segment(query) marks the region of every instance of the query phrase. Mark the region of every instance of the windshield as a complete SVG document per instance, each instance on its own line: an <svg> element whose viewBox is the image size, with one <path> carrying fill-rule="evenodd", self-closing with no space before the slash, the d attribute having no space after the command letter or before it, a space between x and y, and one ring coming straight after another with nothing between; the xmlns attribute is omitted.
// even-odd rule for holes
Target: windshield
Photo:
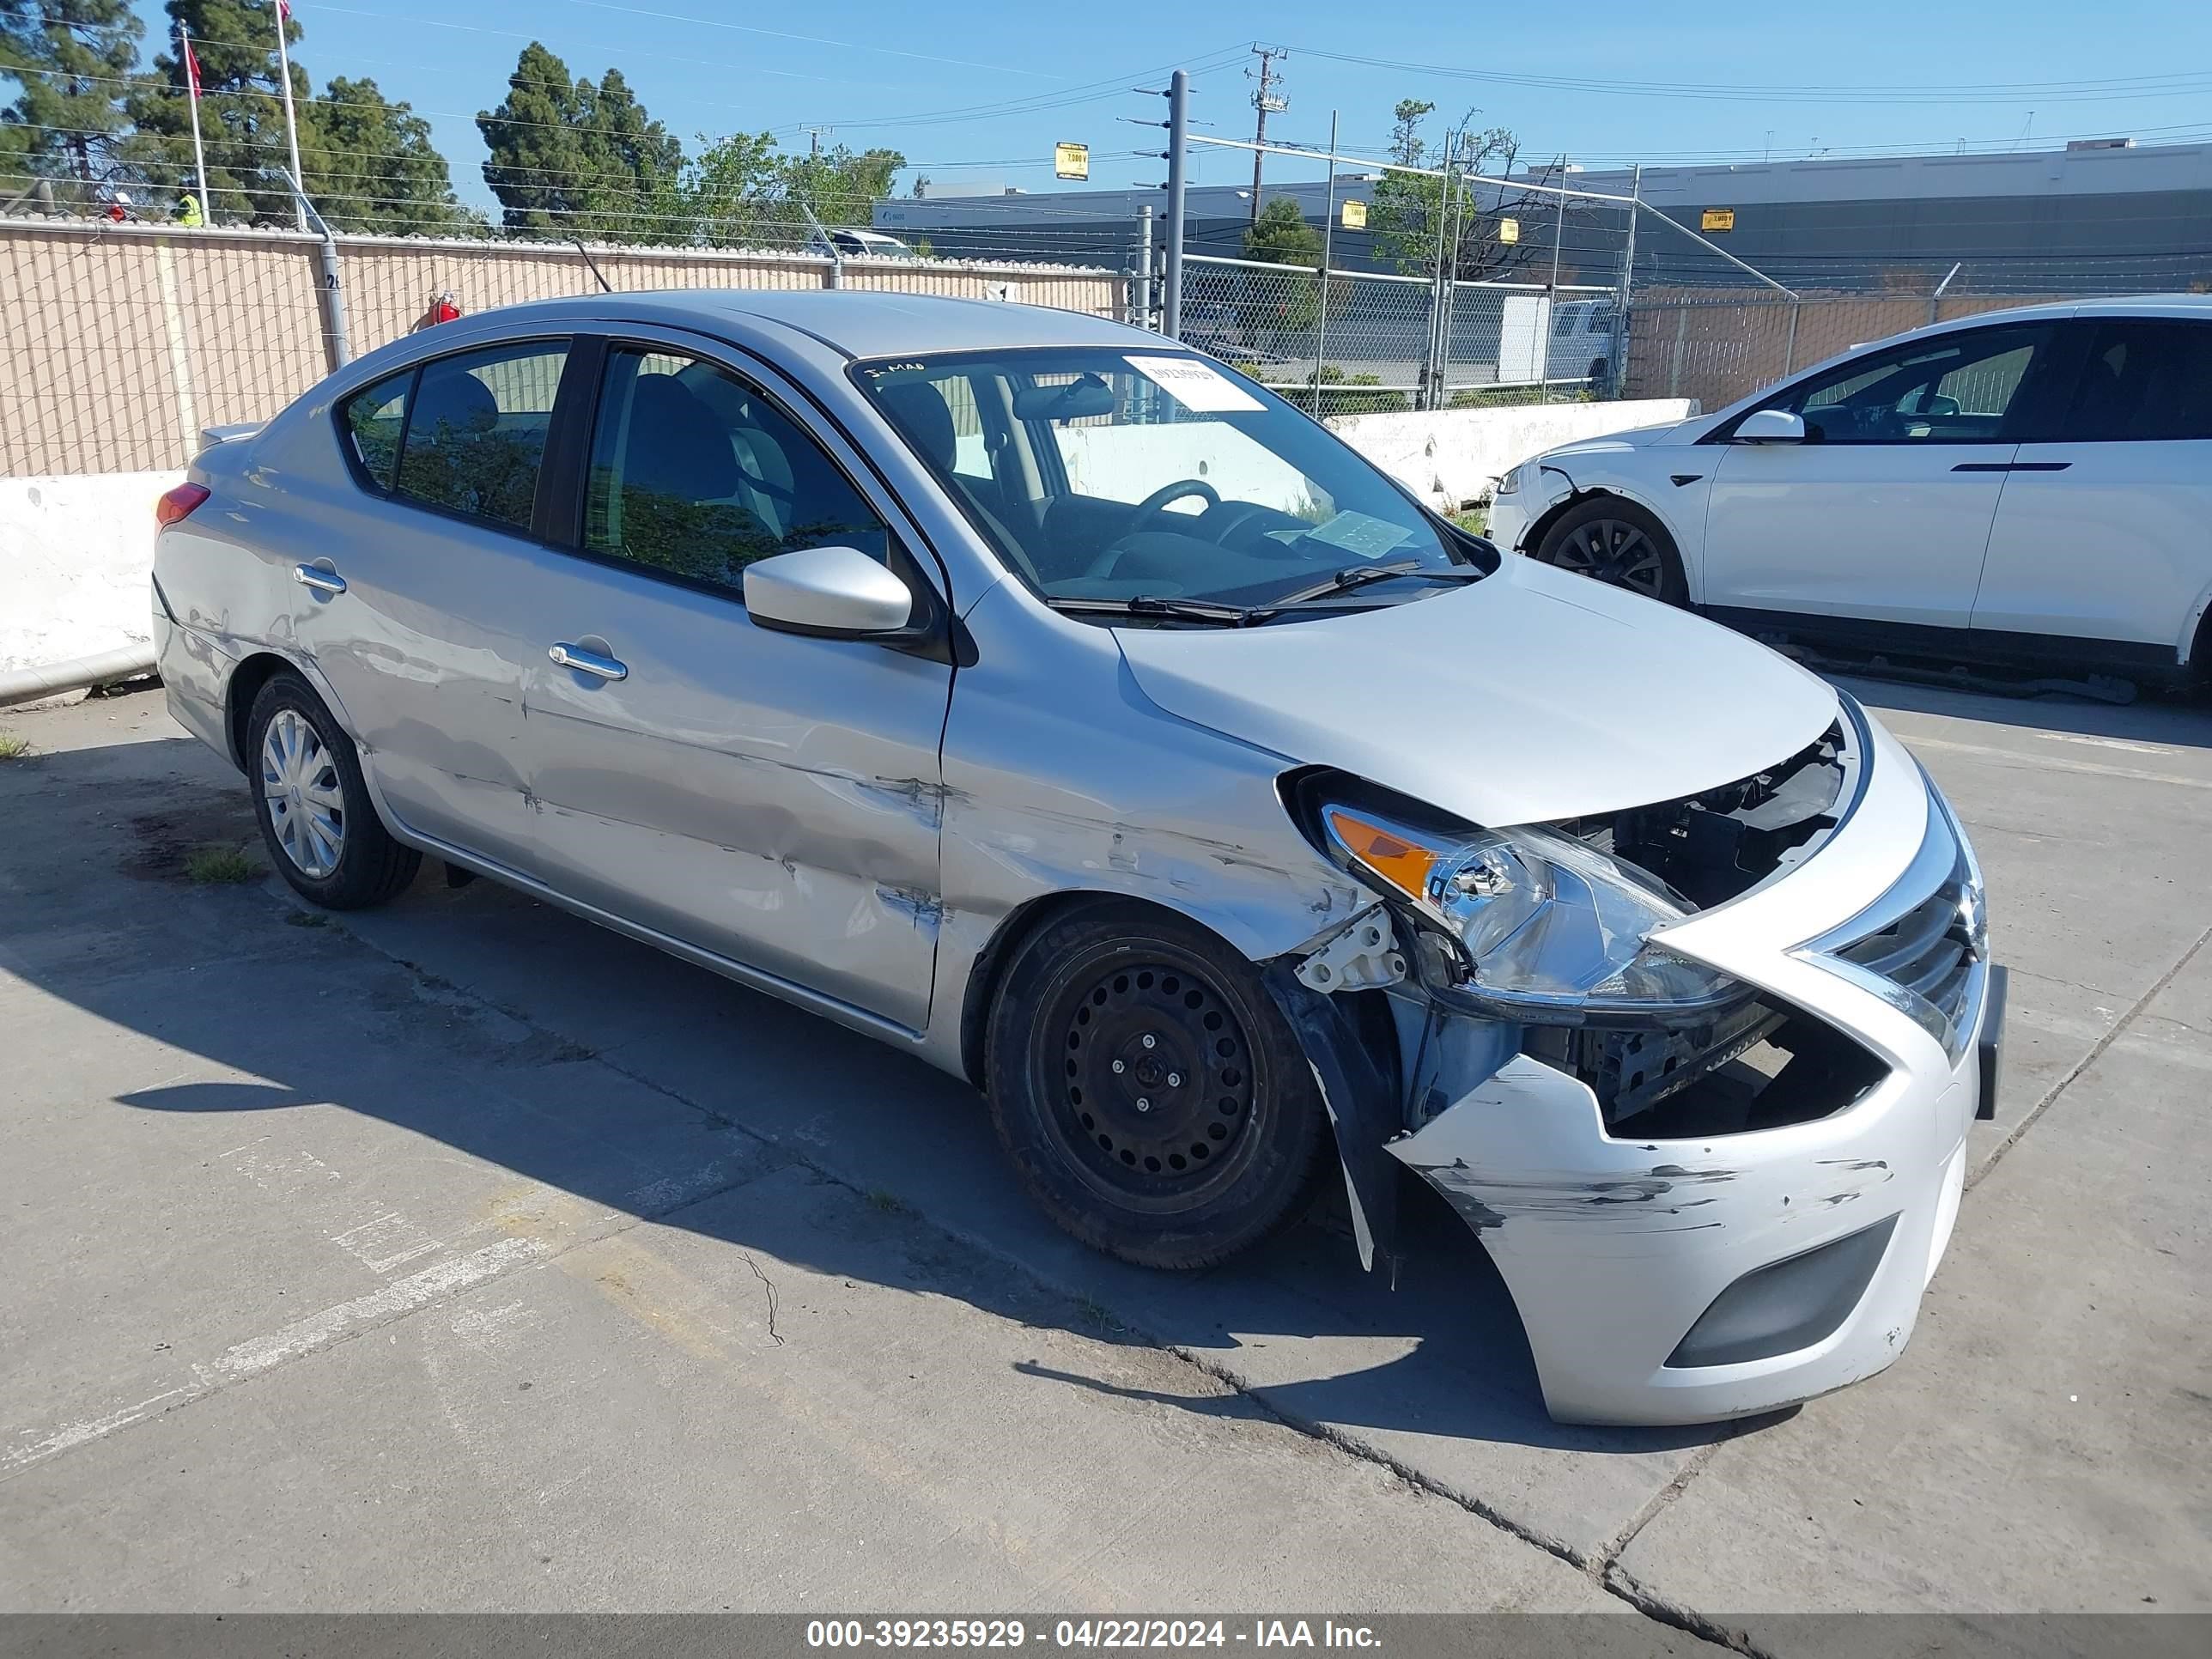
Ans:
<svg viewBox="0 0 2212 1659"><path fill-rule="evenodd" d="M1158 351L1085 348L1012 350L858 363L852 373L1018 576L1062 609L1111 615L1127 602L1178 623L1261 619L1253 608L1294 602L1304 611L1403 602L1476 574L1474 544L1461 542L1356 453L1272 393L1164 343ZM1158 601L1182 601L1170 617Z"/></svg>

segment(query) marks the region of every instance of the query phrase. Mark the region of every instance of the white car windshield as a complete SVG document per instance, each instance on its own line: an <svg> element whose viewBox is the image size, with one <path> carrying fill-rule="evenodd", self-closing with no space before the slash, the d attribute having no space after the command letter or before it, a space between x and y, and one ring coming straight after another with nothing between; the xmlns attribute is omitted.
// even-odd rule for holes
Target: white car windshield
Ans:
<svg viewBox="0 0 2212 1659"><path fill-rule="evenodd" d="M1097 348L1023 349L858 363L853 374L1014 572L1059 609L1107 616L1150 611L1164 620L1241 622L1417 599L1490 569L1488 548L1445 527L1342 441L1264 389L1164 343L1158 351Z"/></svg>

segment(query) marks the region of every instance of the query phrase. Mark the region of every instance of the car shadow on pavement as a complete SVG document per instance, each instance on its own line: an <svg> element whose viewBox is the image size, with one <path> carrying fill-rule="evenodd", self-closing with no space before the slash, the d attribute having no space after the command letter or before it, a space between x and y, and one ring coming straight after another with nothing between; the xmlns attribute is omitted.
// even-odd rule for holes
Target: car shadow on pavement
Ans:
<svg viewBox="0 0 2212 1659"><path fill-rule="evenodd" d="M431 861L412 890L384 910L336 917L307 909L270 879L233 886L149 889L143 848L164 820L190 822L191 839L249 844L253 823L242 783L197 744L171 740L45 757L34 791L0 788L0 815L42 822L35 846L15 836L16 881L36 902L0 927L0 966L103 1019L257 1081L176 1081L114 1097L133 1110L259 1118L336 1105L580 1200L729 1244L732 1274L747 1273L739 1252L760 1251L826 1274L882 1276L883 1244L750 1216L742 1188L764 1173L802 1164L935 1239L902 1257L894 1288L957 1297L988 1313L1109 1340L1170 1346L1300 1425L1394 1446L1406 1435L1632 1457L1704 1445L1741 1428L1620 1431L1560 1426L1547 1417L1511 1299L1478 1241L1428 1189L1407 1178L1397 1273L1364 1273L1325 1199L1317 1216L1234 1262L1200 1275L1157 1274L1098 1256L1052 1227L1020 1193L975 1091L913 1059L486 881L448 890ZM1208 1415L1238 1408L1195 1379L1189 1396L1146 1395Z"/></svg>

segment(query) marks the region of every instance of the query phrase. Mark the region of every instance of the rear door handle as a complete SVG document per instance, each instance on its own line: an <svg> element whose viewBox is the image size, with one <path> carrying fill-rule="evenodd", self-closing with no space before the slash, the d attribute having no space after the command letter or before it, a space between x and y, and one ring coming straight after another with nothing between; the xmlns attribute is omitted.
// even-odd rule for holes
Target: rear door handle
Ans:
<svg viewBox="0 0 2212 1659"><path fill-rule="evenodd" d="M614 658L580 648L574 643L558 642L549 647L548 657L556 665L611 681L622 681L627 678L627 665Z"/></svg>
<svg viewBox="0 0 2212 1659"><path fill-rule="evenodd" d="M295 582L327 595L339 595L348 592L348 584L334 569L304 563L295 565L292 574Z"/></svg>

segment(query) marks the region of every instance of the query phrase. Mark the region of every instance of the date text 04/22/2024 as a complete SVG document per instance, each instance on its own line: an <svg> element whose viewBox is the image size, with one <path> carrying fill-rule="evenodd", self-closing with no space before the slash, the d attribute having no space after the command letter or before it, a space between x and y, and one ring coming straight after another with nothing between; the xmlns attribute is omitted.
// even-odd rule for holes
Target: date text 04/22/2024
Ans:
<svg viewBox="0 0 2212 1659"><path fill-rule="evenodd" d="M1126 1650L1244 1647L1263 1649L1324 1648L1370 1650L1380 1647L1380 1637L1370 1626L1322 1619L1256 1619L1243 1624L1218 1619L1059 1619L1048 1627L1015 1619L936 1619L912 1620L811 1620L805 1632L808 1648L933 1648L1013 1649L1035 1644L1066 1650Z"/></svg>

